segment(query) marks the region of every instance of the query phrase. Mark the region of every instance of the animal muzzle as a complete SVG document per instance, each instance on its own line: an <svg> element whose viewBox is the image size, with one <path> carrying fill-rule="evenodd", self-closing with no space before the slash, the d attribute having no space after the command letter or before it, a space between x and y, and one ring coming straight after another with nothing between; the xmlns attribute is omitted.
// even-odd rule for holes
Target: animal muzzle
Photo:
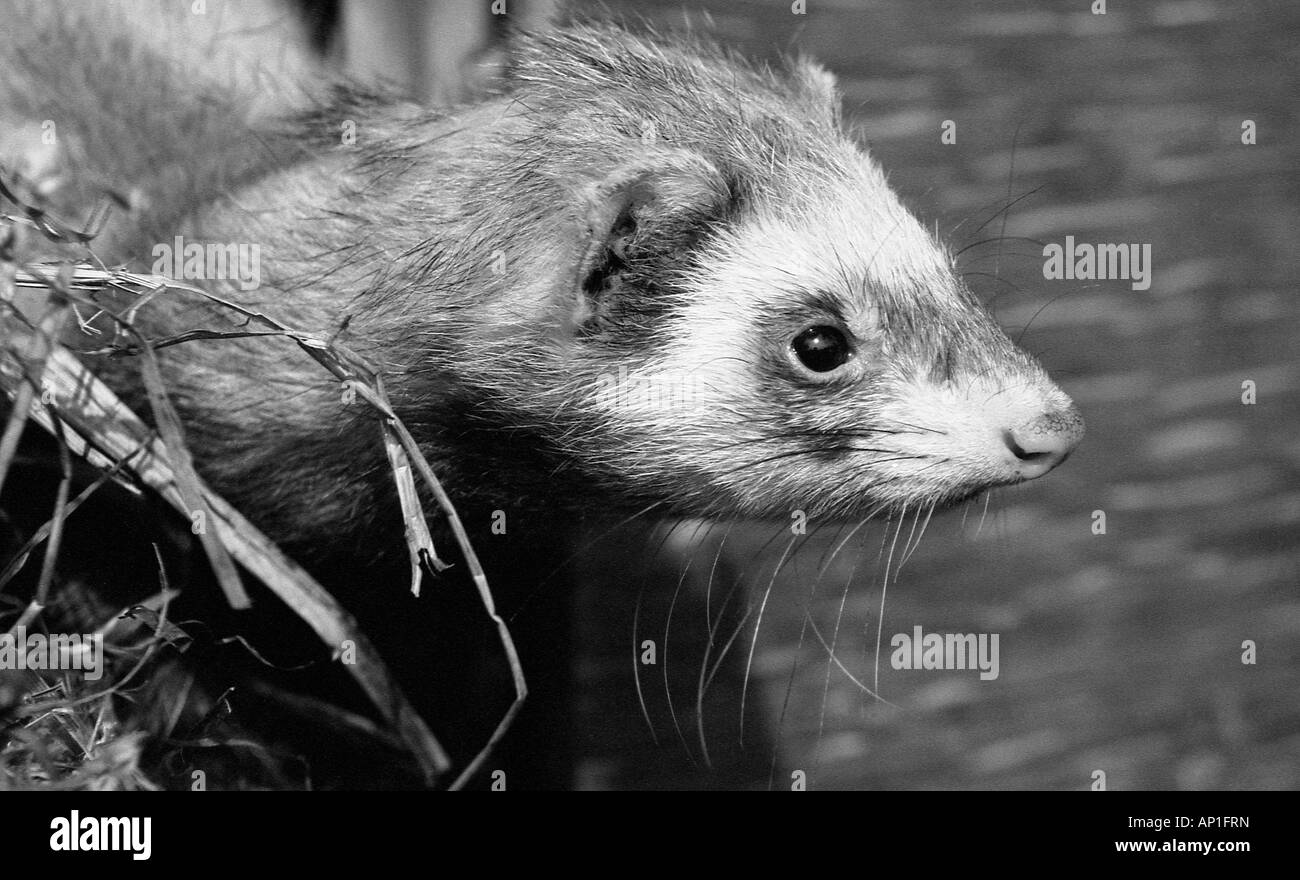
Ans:
<svg viewBox="0 0 1300 880"><path fill-rule="evenodd" d="M1004 429L1001 436L1005 448L1000 458L1000 465L1006 470L1009 481L1029 480L1045 475L1064 461L1079 444L1084 434L1084 422L1077 408L1071 403L1066 408L1041 414L1027 421Z"/></svg>

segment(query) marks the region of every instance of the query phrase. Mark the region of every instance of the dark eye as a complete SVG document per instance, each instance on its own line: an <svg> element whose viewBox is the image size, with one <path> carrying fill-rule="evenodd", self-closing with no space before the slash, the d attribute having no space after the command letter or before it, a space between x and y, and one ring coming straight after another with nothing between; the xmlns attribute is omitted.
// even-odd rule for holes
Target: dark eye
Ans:
<svg viewBox="0 0 1300 880"><path fill-rule="evenodd" d="M795 354L803 365L814 372L830 372L841 366L849 359L851 352L848 342L843 333L835 327L827 326L813 326L803 331L793 339L791 346Z"/></svg>

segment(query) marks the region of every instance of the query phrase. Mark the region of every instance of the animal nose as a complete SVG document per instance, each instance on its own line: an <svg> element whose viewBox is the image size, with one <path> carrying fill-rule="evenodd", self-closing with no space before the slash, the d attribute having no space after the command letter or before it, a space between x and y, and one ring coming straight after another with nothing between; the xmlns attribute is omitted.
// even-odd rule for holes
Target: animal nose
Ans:
<svg viewBox="0 0 1300 880"><path fill-rule="evenodd" d="M1018 477L1027 480L1043 476L1063 462L1078 445L1084 435L1084 423L1077 409L1071 405L1068 409L1044 414L1003 432L1003 440L1011 458L1009 464Z"/></svg>

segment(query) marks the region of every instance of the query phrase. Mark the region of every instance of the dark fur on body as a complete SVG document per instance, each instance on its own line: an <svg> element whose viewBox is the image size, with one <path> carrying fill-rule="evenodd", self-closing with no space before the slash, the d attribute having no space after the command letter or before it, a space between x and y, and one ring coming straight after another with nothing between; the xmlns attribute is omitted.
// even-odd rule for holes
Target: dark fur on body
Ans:
<svg viewBox="0 0 1300 880"><path fill-rule="evenodd" d="M150 248L179 234L198 242L255 242L262 248L264 284L251 294L218 283L216 292L301 329L336 338L384 370L390 395L456 497L507 507L589 502L595 482L637 504L642 500L602 472L600 444L591 442L601 427L568 404L596 371L615 369L639 348L660 344L653 321L672 304L667 291L708 222L721 222L744 194L725 179L701 177L698 162L681 150L640 146L643 119L668 119L661 134L674 140L721 141L694 100L654 109L651 94L715 94L734 87L730 66L670 69L629 56L626 68L606 64L621 42L646 53L654 48L611 28L557 34L520 54L513 95L458 113L438 115L341 86L319 100L297 125L232 122L247 112L212 91L182 94L164 63L138 71L150 88L130 110L114 104L123 92L118 81L61 95L63 138L79 148L69 158L76 182L107 181L146 189L140 213L116 214L94 248L98 258L148 272ZM342 406L337 384L288 342L251 339L186 345L163 352L164 370L205 476L274 536L299 550L318 550L323 536L353 535L391 499L391 481L370 413ZM686 210L640 227L628 246L615 297L581 320L576 288L558 294L520 278L576 278L606 186L617 187L639 174L680 173ZM155 336L195 326L230 328L230 314L179 294L144 317ZM78 32L73 41L86 66L98 51L105 66L125 67L98 39ZM24 55L34 83L61 82L39 67L63 62L36 51ZM773 143L797 150L793 135L805 120L771 120ZM13 91L38 117L49 112L47 88ZM191 117L166 120L167 139L154 136L149 121L178 107L192 107ZM755 74L751 83L785 99L797 94L775 78ZM92 201L82 185L62 194L81 214ZM356 147L339 143L344 119L358 123ZM498 278L492 267L499 254L508 254L507 272ZM602 76L587 83L571 76L584 68ZM565 486L580 486L578 497L556 497ZM139 387L128 378L119 387L132 397ZM742 110L723 103L710 112Z"/></svg>

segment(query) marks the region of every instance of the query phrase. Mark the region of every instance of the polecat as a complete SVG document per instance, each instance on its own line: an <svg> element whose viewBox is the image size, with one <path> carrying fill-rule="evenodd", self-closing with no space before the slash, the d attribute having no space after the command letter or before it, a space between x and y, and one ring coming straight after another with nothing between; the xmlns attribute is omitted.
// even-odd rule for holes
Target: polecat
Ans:
<svg viewBox="0 0 1300 880"><path fill-rule="evenodd" d="M880 509L929 509L1047 473L1073 451L1084 431L1079 412L1036 362L1007 338L953 270L952 257L900 203L877 165L843 130L833 76L805 59L771 71L693 38L637 35L609 25L581 24L518 39L499 93L448 112L432 112L352 87L314 88L269 113L243 104L249 88L229 88L198 65L140 50L128 27L82 22L62 3L8 11L14 48L0 64L5 119L56 120L63 182L53 204L76 216L98 188L129 194L92 247L99 259L150 272L159 246L175 241L257 245L259 285L228 277L201 281L220 296L274 315L294 327L340 340L381 368L390 397L465 516L485 523L489 513L654 509L662 515L845 518ZM343 558L402 558L391 478L371 413L342 401L338 384L283 339L235 338L174 345L159 354L202 476L289 551L326 573ZM197 327L233 329L231 316L185 298L164 296L142 311L138 322L159 338ZM106 373L125 396L140 399L132 371L109 366Z"/></svg>

